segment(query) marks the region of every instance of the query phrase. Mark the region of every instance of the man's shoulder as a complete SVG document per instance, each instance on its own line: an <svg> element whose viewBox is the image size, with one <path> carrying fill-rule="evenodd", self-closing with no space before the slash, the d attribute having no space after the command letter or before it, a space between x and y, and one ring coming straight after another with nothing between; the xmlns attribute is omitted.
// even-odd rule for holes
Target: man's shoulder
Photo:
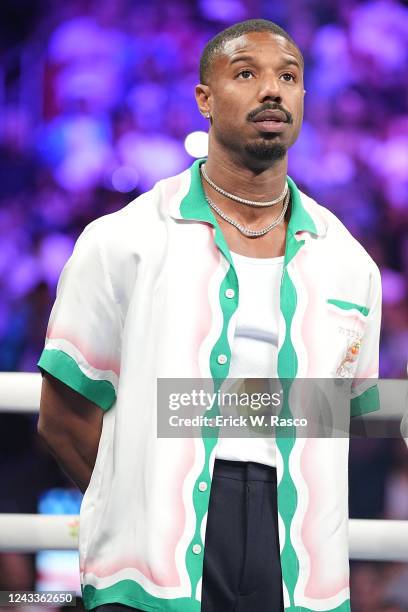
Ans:
<svg viewBox="0 0 408 612"><path fill-rule="evenodd" d="M354 237L350 231L336 215L326 207L315 200L311 197L300 191L301 200L303 205L320 228L323 228L324 238L323 244L328 250L337 254L339 261L343 261L356 264L360 266L365 266L379 270L378 266L360 242Z"/></svg>

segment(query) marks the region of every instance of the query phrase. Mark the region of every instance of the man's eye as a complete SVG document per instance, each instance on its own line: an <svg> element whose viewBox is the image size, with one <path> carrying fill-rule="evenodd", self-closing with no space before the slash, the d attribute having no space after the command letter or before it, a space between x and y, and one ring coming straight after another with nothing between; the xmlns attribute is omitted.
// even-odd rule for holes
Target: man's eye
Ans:
<svg viewBox="0 0 408 612"><path fill-rule="evenodd" d="M295 76L293 74L289 73L284 73L283 75L282 73L282 77L286 82L295 81Z"/></svg>
<svg viewBox="0 0 408 612"><path fill-rule="evenodd" d="M238 73L238 76L243 78L243 79L247 80L253 75L252 71L248 70L243 70Z"/></svg>

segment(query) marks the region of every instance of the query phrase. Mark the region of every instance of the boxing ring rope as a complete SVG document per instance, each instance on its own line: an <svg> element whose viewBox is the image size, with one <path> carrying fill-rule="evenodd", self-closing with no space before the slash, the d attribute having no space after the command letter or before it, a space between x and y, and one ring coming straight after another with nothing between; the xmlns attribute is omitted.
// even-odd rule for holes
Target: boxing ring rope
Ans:
<svg viewBox="0 0 408 612"><path fill-rule="evenodd" d="M0 412L27 413L35 412L39 411L42 376L38 373L2 372L0 373Z"/></svg>
<svg viewBox="0 0 408 612"><path fill-rule="evenodd" d="M0 514L0 552L35 552L41 550L76 550L78 545L79 516L72 515ZM363 560L408 562L408 521L389 520L349 519L349 542L350 558ZM39 409L41 385L41 375L34 373L0 373L0 412L26 413L35 412ZM388 418L402 417L401 411L393 414L387 413ZM404 392L406 388L404 379Z"/></svg>
<svg viewBox="0 0 408 612"><path fill-rule="evenodd" d="M0 514L0 552L35 552L41 550L75 550L78 546L78 535L79 517L74 515ZM350 559L360 559L378 561L391 561L408 562L408 521L395 521L351 519L349 523L349 539Z"/></svg>

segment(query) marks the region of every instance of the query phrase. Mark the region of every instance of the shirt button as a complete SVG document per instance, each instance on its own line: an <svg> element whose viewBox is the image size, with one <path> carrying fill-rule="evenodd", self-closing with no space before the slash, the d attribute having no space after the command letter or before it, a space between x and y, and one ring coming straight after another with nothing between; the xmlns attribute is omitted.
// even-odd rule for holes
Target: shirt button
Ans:
<svg viewBox="0 0 408 612"><path fill-rule="evenodd" d="M224 365L227 361L227 356L224 354L220 354L217 358L217 360L220 365Z"/></svg>
<svg viewBox="0 0 408 612"><path fill-rule="evenodd" d="M235 291L232 289L230 288L225 291L225 296L228 298L233 298L235 295Z"/></svg>
<svg viewBox="0 0 408 612"><path fill-rule="evenodd" d="M192 548L193 553L196 554L200 554L202 549L201 545L197 544L194 544Z"/></svg>
<svg viewBox="0 0 408 612"><path fill-rule="evenodd" d="M208 486L206 482L202 481L201 481L198 486L199 490L202 491L206 491Z"/></svg>

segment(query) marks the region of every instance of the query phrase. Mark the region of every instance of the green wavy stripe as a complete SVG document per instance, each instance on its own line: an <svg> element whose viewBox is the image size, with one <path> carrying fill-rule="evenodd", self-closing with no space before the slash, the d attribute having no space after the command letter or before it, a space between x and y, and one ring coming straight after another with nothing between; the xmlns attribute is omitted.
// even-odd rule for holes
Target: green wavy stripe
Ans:
<svg viewBox="0 0 408 612"><path fill-rule="evenodd" d="M218 248L230 264L229 268L221 284L219 294L219 301L223 316L223 325L218 339L211 350L210 359L210 370L214 385L214 392L218 391L228 374L231 354L227 333L229 321L238 305L238 280L227 244L212 212L205 199L200 177L199 166L204 160L196 160L191 169L191 183L189 192L180 204L180 212L183 218L199 220L209 223L215 228L215 242ZM208 510L211 486L205 491L199 491L198 485L200 481L205 481L210 484L210 475L209 462L210 456L217 442L219 428L213 428L203 427L201 431L205 454L205 461L201 472L196 481L193 491L193 505L196 517L196 525L195 532L186 552L185 561L191 584L191 597L195 596L196 589L203 572L203 564L204 544L201 539L201 525L205 514ZM210 418L220 414L218 404L214 403L213 408L205 414ZM217 358L219 354L226 354L228 363L222 365L218 363ZM193 544L199 544L203 547L201 554L197 555L192 552ZM235 292L235 297L231 299L225 297L226 288L233 288Z"/></svg>
<svg viewBox="0 0 408 612"><path fill-rule="evenodd" d="M202 576L202 566L198 565L196 557L192 551L193 544L200 543L204 549L204 544L201 540L200 527L205 514L207 512L209 503L210 487L203 493L198 488L198 483L202 480L210 483L209 458L217 442L219 428L202 427L202 436L205 452L205 463L194 487L193 500L196 516L196 528L195 533L186 553L186 565L191 581L192 595L194 594L199 580ZM234 286L235 271L231 265L220 287L219 297L221 306L224 314L222 331L211 352L210 359L210 369L214 384L214 393L218 392L228 373L231 351L227 337L228 324L233 312L231 301L225 297L225 290ZM216 401L211 410L205 413L210 418L220 414L219 406ZM228 357L228 362L224 365L217 364L217 356L221 353ZM235 287L237 290L237 281Z"/></svg>
<svg viewBox="0 0 408 612"><path fill-rule="evenodd" d="M290 528L297 506L298 501L296 487L291 477L289 469L289 458L295 443L296 437L294 429L287 427L283 429L277 427L276 436L276 443L281 453L283 460L283 475L278 487L279 511L285 527L285 543L281 552L281 561L282 573L290 598L290 605L294 606L294 591L299 575L299 562L290 537ZM298 366L297 356L291 340L290 330L297 303L296 291L285 267L282 279L281 294L281 310L285 320L286 328L285 340L278 354L278 375L282 384L283 396L281 415L286 418L292 417L288 400L291 386L297 372Z"/></svg>
<svg viewBox="0 0 408 612"><path fill-rule="evenodd" d="M86 610L108 603L126 605L132 607L136 607L147 612L158 612L165 609L168 612L200 612L201 606L199 601L195 601L190 598L177 598L169 599L156 597L144 590L142 586L133 580L128 579L120 581L109 587L98 589L90 585L86 585L82 590L82 596Z"/></svg>
<svg viewBox="0 0 408 612"><path fill-rule="evenodd" d="M294 592L299 576L299 560L290 537L290 528L297 508L298 498L296 487L292 479L289 468L289 459L296 440L296 429L287 427L283 428L279 427L276 432L276 443L281 453L283 461L283 475L278 487L279 511L285 527L285 543L281 552L281 558L282 574L288 591L290 602L290 608L285 608L285 612L313 612L313 610L302 606L295 606L294 601ZM281 287L281 311L285 320L286 328L285 338L278 355L278 374L282 386L283 396L281 414L285 419L293 416L290 409L289 400L290 390L298 370L298 358L291 339L291 327L297 304L297 296L296 289L285 267ZM285 256L285 264L291 261L305 241L297 241L292 233L288 230L287 248ZM346 600L340 606L323 612L350 612L350 602Z"/></svg>
<svg viewBox="0 0 408 612"><path fill-rule="evenodd" d="M86 585L82 590L82 596L86 610L105 604L116 603L133 607L137 607L148 612L158 612L165 609L168 612L200 612L201 608L201 602L188 598L180 598L170 599L158 598L145 591L139 584L132 580L122 580L109 587L98 589L90 585ZM323 612L351 612L350 601L347 600L334 609L326 610ZM285 608L285 612L316 612L310 608L302 606L290 606L289 608Z"/></svg>

